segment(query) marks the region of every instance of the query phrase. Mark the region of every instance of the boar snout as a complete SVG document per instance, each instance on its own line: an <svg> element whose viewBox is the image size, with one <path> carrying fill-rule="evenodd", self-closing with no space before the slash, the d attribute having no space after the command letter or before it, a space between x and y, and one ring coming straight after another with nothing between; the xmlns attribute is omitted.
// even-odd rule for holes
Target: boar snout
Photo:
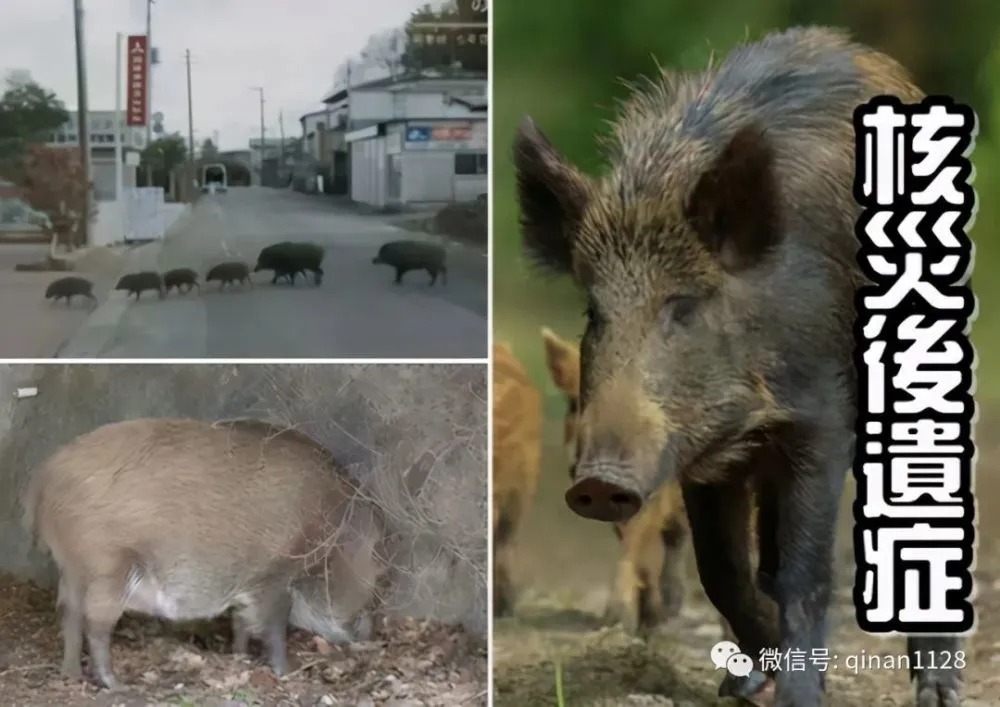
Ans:
<svg viewBox="0 0 1000 707"><path fill-rule="evenodd" d="M565 494L566 503L573 512L587 519L605 522L626 522L639 512L643 504L643 497L636 483L625 473L616 467L604 464L589 464L573 468L575 482Z"/></svg>

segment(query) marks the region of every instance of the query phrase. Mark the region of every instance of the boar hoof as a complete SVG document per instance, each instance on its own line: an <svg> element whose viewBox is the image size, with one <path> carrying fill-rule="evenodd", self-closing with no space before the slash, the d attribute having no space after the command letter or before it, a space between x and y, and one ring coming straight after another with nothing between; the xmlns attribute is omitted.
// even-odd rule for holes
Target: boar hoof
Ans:
<svg viewBox="0 0 1000 707"><path fill-rule="evenodd" d="M565 495L566 503L572 511L584 518L604 522L624 522L636 515L642 506L642 497L637 491L620 483L592 476L579 477Z"/></svg>
<svg viewBox="0 0 1000 707"><path fill-rule="evenodd" d="M769 707L774 701L774 682L762 672L755 669L748 676L740 677L728 673L719 687L718 696L742 699L758 707Z"/></svg>
<svg viewBox="0 0 1000 707"><path fill-rule="evenodd" d="M61 667L61 672L62 676L70 680L77 680L81 679L83 675L79 660L67 663L64 662Z"/></svg>
<svg viewBox="0 0 1000 707"><path fill-rule="evenodd" d="M99 682L108 692L119 692L122 688L122 684L111 674L104 674L99 676Z"/></svg>
<svg viewBox="0 0 1000 707"><path fill-rule="evenodd" d="M925 681L921 680L918 684L917 701L917 707L961 707L961 689L956 675L954 679L946 678L947 685L933 678Z"/></svg>

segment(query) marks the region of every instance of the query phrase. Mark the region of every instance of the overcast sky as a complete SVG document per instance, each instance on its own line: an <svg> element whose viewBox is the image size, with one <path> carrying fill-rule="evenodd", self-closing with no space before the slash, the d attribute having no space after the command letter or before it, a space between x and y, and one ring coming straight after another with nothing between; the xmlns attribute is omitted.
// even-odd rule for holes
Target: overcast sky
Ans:
<svg viewBox="0 0 1000 707"><path fill-rule="evenodd" d="M303 113L321 108L320 100L332 86L335 70L344 60L359 53L371 35L403 24L412 10L424 4L424 0L154 0L152 29L153 45L159 49L160 65L154 68L152 86L153 111L164 113L166 130L188 132L184 51L191 49L194 119L197 143L218 131L222 149L245 149L248 139L259 135L259 95L249 87L262 86L265 91L266 132L269 138L278 136L278 113L283 110L285 135L301 135L298 119ZM0 72L28 70L35 81L56 92L71 110L77 105L73 11L73 0L0 0ZM144 34L146 0L83 0L89 101L91 110L114 109L116 32Z"/></svg>

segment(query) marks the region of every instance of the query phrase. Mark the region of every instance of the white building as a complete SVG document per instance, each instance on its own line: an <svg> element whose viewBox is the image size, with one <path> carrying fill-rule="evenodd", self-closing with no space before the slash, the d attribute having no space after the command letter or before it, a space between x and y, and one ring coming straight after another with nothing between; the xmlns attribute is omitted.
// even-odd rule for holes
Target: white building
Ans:
<svg viewBox="0 0 1000 707"><path fill-rule="evenodd" d="M280 172L279 163L283 156L287 162L297 143L296 138L287 137L283 140L279 138L265 138L262 144L261 138L251 138L248 143L249 151L249 164L252 182L257 185L277 186L276 181Z"/></svg>
<svg viewBox="0 0 1000 707"><path fill-rule="evenodd" d="M324 100L334 117L346 113L346 119L336 118L344 126L344 141L349 148L350 196L352 200L379 208L391 205L469 201L488 191L487 161L488 140L487 121L487 83L485 78L469 76L429 76L425 74L402 76L373 82L337 92Z"/></svg>
<svg viewBox="0 0 1000 707"><path fill-rule="evenodd" d="M115 111L90 111L88 116L91 159L91 171L97 199L101 201L107 201L115 199ZM131 160L137 165L136 157L145 146L145 127L127 127L124 123L123 113L121 136L123 149L123 186L127 188L136 186L136 167L124 163L128 158L128 153L137 153ZM50 135L48 145L56 147L79 147L78 113L70 112L70 118L67 123Z"/></svg>

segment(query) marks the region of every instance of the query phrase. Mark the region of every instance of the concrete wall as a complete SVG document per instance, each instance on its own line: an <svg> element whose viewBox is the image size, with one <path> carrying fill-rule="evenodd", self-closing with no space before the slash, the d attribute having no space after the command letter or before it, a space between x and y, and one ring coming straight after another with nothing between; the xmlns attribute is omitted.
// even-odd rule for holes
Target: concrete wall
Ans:
<svg viewBox="0 0 1000 707"><path fill-rule="evenodd" d="M382 136L354 142L351 146L350 196L353 201L370 205L380 209L387 204L387 149L386 138Z"/></svg>
<svg viewBox="0 0 1000 707"><path fill-rule="evenodd" d="M99 202L96 221L91 224L91 243L95 246L105 246L124 242L125 234L130 231L128 226L125 203L111 200ZM186 204L180 203L163 203L158 206L156 214L152 216L153 222L146 227L134 229L137 232L143 233L152 232L166 233L190 207Z"/></svg>
<svg viewBox="0 0 1000 707"><path fill-rule="evenodd" d="M391 606L400 613L461 622L480 634L486 631L487 495L487 382L485 366L219 365L76 365L0 365L0 570L50 586L54 578L50 564L21 526L18 498L32 472L57 447L102 424L141 417L186 417L211 421L244 415L295 426L331 450L352 476L371 487L373 496L391 512L394 525L408 540ZM414 472L428 476L416 499L402 492L399 480ZM37 397L15 400L18 385L33 385L40 389Z"/></svg>

